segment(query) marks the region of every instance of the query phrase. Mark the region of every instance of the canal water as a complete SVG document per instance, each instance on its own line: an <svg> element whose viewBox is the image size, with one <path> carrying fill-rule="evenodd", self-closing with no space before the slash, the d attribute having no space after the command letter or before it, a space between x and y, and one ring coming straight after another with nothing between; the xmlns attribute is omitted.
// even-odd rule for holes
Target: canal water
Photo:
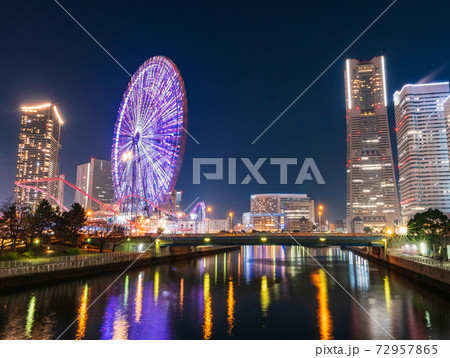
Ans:
<svg viewBox="0 0 450 358"><path fill-rule="evenodd" d="M448 295L413 282L405 276L376 265L352 253L335 248L305 249L321 263L323 269L298 246L255 246L221 254L129 271L113 284L118 274L111 274L45 285L0 296L0 339L55 339L66 330L61 339L389 339L387 331L396 339L450 339L450 301ZM110 288L94 303L100 294L112 284ZM364 307L365 312L348 294ZM326 270L337 280L331 279Z"/></svg>

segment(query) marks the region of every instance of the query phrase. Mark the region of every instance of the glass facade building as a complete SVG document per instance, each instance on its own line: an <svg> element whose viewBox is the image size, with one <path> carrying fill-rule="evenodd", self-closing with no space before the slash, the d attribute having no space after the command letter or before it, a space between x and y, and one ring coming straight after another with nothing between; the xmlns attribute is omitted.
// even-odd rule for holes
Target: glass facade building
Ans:
<svg viewBox="0 0 450 358"><path fill-rule="evenodd" d="M386 76L383 55L367 61L360 61L351 58L346 61L345 80L347 139L347 228L348 232L362 231L365 226L378 231L385 227L392 226L400 220L400 214L399 201L389 133L386 88Z"/></svg>
<svg viewBox="0 0 450 358"><path fill-rule="evenodd" d="M399 91L395 92L394 97L396 130L398 154L399 179L402 216L405 222L413 217L415 213L424 211L430 208L437 209L450 214L450 177L446 122L443 102L449 95L449 82L411 85L406 85Z"/></svg>
<svg viewBox="0 0 450 358"><path fill-rule="evenodd" d="M111 204L114 200L114 190L112 181L111 162L94 158L91 158L91 162L77 166L77 173L76 186L99 201L105 204ZM75 192L75 201L81 204L85 209L100 210L100 205L85 195L77 191Z"/></svg>

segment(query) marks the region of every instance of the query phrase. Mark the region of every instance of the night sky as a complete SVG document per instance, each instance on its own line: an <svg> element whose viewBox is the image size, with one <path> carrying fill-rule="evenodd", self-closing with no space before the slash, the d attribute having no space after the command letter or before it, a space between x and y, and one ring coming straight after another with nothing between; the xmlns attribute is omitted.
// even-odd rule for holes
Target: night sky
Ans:
<svg viewBox="0 0 450 358"><path fill-rule="evenodd" d="M63 5L132 75L147 58L162 54L174 61L183 76L188 98L188 130L201 144L188 138L183 164L176 188L184 192L183 202L185 206L197 197L214 207L213 217L224 217L229 210L235 211L237 223L242 212L249 210L249 194L273 192L305 193L326 206L325 218L344 219L346 194L346 138L344 84L345 58L369 59L381 55L385 55L391 127L394 123L392 94L409 82L450 80L450 2L446 0L400 0L265 134L252 146L253 140L363 31L393 0L325 1L321 0L273 1L83 1L60 0ZM64 119L60 170L70 182L75 183L77 165L85 163L92 157L110 160L113 130L121 100L130 78L53 0L27 1L2 1L0 8L0 69L0 203L12 197L20 120L20 106L50 101L55 103ZM202 181L201 185L192 185L192 161L194 157L250 158L253 163L259 158L281 157L298 158L300 163L297 167L290 166L288 174L289 185L279 185L279 168L266 162L261 172L269 184L228 185L226 181ZM293 185L305 157L313 157L327 184L321 185L310 182ZM238 167L238 183L248 174L242 163ZM73 201L73 191L66 189L66 205Z"/></svg>

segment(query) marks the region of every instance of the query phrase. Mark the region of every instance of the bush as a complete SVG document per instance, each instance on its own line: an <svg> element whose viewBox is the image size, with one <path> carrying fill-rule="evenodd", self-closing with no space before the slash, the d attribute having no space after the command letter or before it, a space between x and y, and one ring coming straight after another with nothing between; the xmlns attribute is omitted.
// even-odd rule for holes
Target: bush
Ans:
<svg viewBox="0 0 450 358"><path fill-rule="evenodd" d="M19 254L16 252L11 252L7 253L5 257L7 259L5 260L10 260L10 261L14 260L18 260L19 258Z"/></svg>
<svg viewBox="0 0 450 358"><path fill-rule="evenodd" d="M23 253L22 256L26 258L32 258L36 256L36 254L32 251L27 251Z"/></svg>
<svg viewBox="0 0 450 358"><path fill-rule="evenodd" d="M66 250L67 253L71 255L77 255L81 254L81 250L78 248L70 248Z"/></svg>

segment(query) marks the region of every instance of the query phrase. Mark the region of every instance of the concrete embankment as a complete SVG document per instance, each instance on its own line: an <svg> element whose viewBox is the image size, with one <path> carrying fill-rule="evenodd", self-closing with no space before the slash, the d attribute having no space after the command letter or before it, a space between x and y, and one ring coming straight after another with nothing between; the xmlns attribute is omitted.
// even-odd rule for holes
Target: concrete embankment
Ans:
<svg viewBox="0 0 450 358"><path fill-rule="evenodd" d="M363 248L359 247L347 247L346 249L364 257L381 265L397 271L420 283L445 291L445 292L450 293L450 270L445 269L435 266L418 262L399 255L391 254L385 255L382 247L367 247Z"/></svg>
<svg viewBox="0 0 450 358"><path fill-rule="evenodd" d="M49 282L67 280L67 279L84 277L112 272L120 272L128 269L153 265L169 262L188 259L220 253L236 250L241 246L228 246L226 247L177 247L165 248L158 252L137 253L110 255L108 257L82 260L75 260L67 262L49 263L18 267L14 267L0 271L0 293L8 291L18 288L26 287Z"/></svg>

